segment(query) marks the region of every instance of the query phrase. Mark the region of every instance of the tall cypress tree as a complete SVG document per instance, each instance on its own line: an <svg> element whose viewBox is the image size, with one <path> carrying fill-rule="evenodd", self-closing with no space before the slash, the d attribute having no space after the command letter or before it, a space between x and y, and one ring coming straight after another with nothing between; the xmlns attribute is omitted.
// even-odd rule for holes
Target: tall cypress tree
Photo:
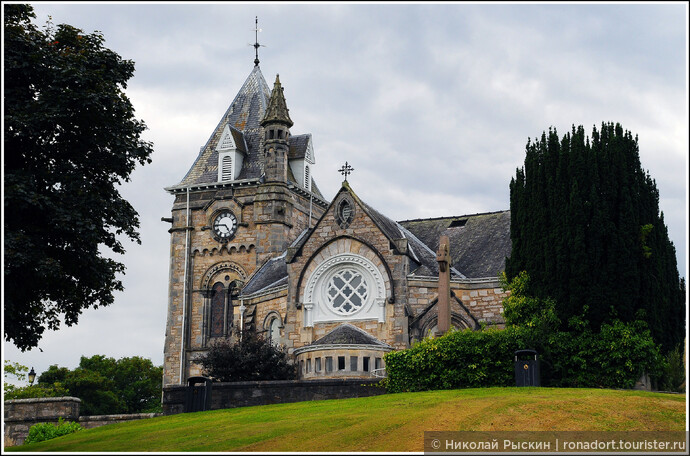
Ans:
<svg viewBox="0 0 690 456"><path fill-rule="evenodd" d="M642 317L648 322L655 340L669 350L682 341L685 330L685 282L679 278L675 251L659 208L659 193L654 180L641 168L637 138L619 124L603 123L599 132L595 125L590 139L581 125L559 139L555 128L543 133L540 139L527 141L525 162L510 182L512 252L506 263L506 274L510 280L523 270L530 274L531 293L540 298L550 297L556 300L558 314L565 326L572 316L584 316L594 328L617 317L625 322Z"/></svg>

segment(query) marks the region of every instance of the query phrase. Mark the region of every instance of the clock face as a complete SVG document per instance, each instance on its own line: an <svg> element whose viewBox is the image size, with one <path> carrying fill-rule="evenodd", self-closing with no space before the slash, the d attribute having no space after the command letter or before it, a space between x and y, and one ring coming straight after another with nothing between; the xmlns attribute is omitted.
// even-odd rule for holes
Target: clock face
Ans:
<svg viewBox="0 0 690 456"><path fill-rule="evenodd" d="M237 218L232 212L228 210L220 213L215 219L213 223L213 229L216 236L221 240L226 241L231 239L234 235L237 229Z"/></svg>

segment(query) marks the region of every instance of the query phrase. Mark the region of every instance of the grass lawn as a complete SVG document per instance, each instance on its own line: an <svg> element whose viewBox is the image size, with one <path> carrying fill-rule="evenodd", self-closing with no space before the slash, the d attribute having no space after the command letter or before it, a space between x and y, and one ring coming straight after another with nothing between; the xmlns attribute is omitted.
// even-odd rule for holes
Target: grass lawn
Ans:
<svg viewBox="0 0 690 456"><path fill-rule="evenodd" d="M484 388L391 394L367 398L315 401L220 410L167 416L104 426L44 442L4 449L8 451L34 451L97 452L101 451L154 452L292 451L307 452L341 451L422 452L424 431L483 431L502 430L558 431L581 430L604 431L685 431L685 395L597 389L504 388Z"/></svg>

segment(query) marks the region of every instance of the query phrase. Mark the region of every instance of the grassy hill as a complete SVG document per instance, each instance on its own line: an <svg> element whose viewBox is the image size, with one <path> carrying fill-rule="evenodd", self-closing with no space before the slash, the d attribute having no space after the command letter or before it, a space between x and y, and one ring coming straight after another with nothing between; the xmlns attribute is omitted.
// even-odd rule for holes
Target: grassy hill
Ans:
<svg viewBox="0 0 690 456"><path fill-rule="evenodd" d="M231 409L175 415L105 426L40 443L5 449L11 451L29 451L100 452L104 451L157 452L193 451L198 452L293 451L308 452L339 451L343 452L366 451L423 451L423 431L552 430L638 431L685 431L685 396L634 391L587 389L515 388L486 388L394 394L365 398L303 402Z"/></svg>

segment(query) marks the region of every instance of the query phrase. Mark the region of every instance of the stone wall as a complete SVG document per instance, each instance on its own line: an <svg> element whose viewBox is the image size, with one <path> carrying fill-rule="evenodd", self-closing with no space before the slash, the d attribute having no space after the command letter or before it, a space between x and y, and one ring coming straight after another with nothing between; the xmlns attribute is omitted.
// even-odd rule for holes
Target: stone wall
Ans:
<svg viewBox="0 0 690 456"><path fill-rule="evenodd" d="M105 425L142 419L152 418L164 415L161 413L141 413L137 414L128 414L106 415L100 415L84 416L79 418L79 422L86 430Z"/></svg>
<svg viewBox="0 0 690 456"><path fill-rule="evenodd" d="M500 282L496 279L456 279L451 281L451 292L466 308L477 321L500 326L504 326L503 311L503 301L510 293L501 288ZM414 317L423 312L438 296L438 279L411 279L408 284L408 302Z"/></svg>
<svg viewBox="0 0 690 456"><path fill-rule="evenodd" d="M317 400L375 396L386 393L386 389L377 385L379 380L350 379L321 379L315 380L252 381L248 382L212 383L212 410L238 407ZM187 386L168 386L163 388L163 408L164 414L183 413Z"/></svg>
<svg viewBox="0 0 690 456"><path fill-rule="evenodd" d="M84 428L89 429L110 424L148 418L163 415L158 413L124 414L117 415L79 416L79 411L81 400L75 397L52 397L48 398L39 398L8 400L4 402L4 447L22 445L28 435L30 427L38 423L50 423L57 424L61 417L66 421L78 421Z"/></svg>
<svg viewBox="0 0 690 456"><path fill-rule="evenodd" d="M81 399L74 397L51 397L49 398L38 398L9 400L4 402L4 438L5 446L22 445L28 434L31 425L44 422L56 424L61 416L66 421L78 421Z"/></svg>

